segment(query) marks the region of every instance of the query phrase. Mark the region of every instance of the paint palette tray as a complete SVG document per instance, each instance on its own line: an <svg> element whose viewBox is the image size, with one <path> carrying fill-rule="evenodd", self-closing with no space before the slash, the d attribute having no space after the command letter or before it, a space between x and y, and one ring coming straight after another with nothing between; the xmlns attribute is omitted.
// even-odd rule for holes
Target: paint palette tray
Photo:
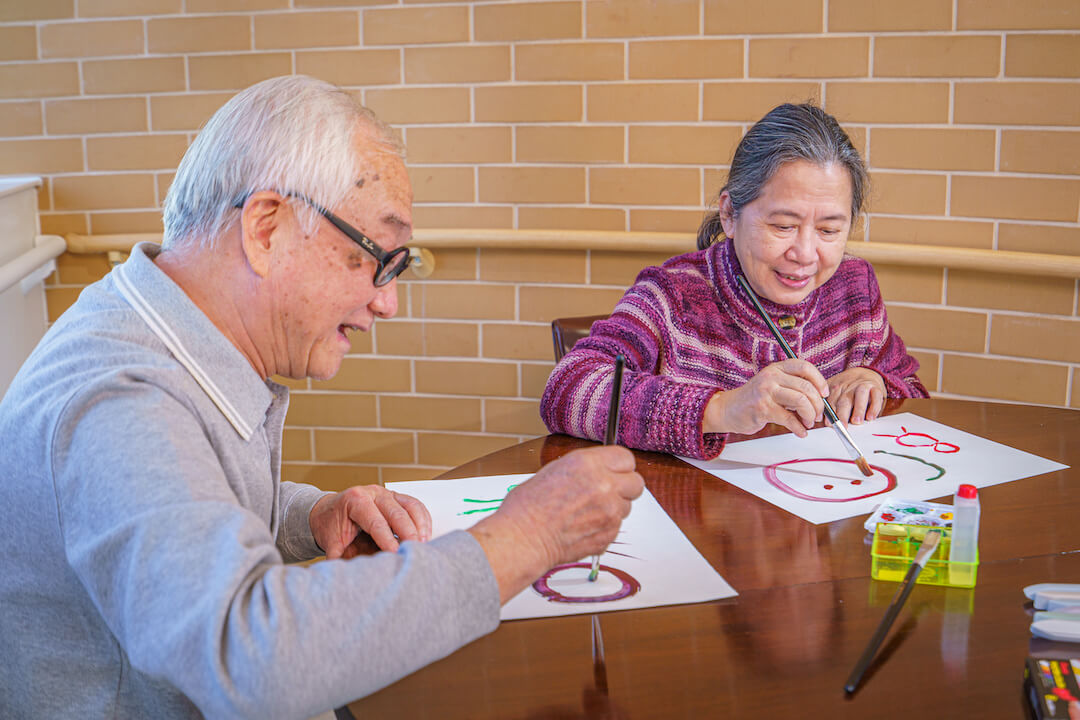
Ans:
<svg viewBox="0 0 1080 720"><path fill-rule="evenodd" d="M936 527L890 523L879 523L876 527L871 548L872 564L871 577L878 580L898 582L903 581L922 542L928 532L936 529L944 534L937 549L927 562L916 582L920 584L957 587L975 587L978 564L978 553L973 563L953 562L948 561L952 528Z"/></svg>

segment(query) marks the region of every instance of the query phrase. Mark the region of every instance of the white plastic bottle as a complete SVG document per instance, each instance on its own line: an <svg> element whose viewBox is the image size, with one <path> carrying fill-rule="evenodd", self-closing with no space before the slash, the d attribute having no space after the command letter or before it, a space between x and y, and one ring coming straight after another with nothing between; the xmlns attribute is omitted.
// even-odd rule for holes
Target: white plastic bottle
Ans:
<svg viewBox="0 0 1080 720"><path fill-rule="evenodd" d="M959 485L954 501L950 552L949 581L952 585L969 586L974 585L980 517L980 505L976 487L969 484ZM958 567L957 563L971 563Z"/></svg>

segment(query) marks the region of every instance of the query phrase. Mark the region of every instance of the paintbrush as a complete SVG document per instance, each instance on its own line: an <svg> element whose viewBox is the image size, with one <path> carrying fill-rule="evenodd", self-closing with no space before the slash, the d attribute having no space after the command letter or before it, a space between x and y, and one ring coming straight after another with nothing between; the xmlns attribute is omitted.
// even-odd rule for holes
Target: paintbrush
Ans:
<svg viewBox="0 0 1080 720"><path fill-rule="evenodd" d="M609 405L608 418L604 445L612 445L616 443L617 429L621 400L621 385L625 359L622 354L618 354L616 358ZM592 559L592 564L588 579L591 583L598 578L600 555L595 555Z"/></svg>
<svg viewBox="0 0 1080 720"><path fill-rule="evenodd" d="M903 606L924 566L936 549L942 536L941 530L931 530L925 536L906 575L902 586L894 597L876 631L845 684L845 692L853 693L874 656Z"/></svg>
<svg viewBox="0 0 1080 720"><path fill-rule="evenodd" d="M839 419L827 398L823 398L824 406L824 412L848 452L863 475L868 477L873 475L872 469L862 452L857 446L844 425ZM755 308L766 324L768 328L789 359L797 359L796 355L781 334L779 330L760 303L757 297L744 277L740 275L736 279L746 292Z"/></svg>
<svg viewBox="0 0 1080 720"><path fill-rule="evenodd" d="M608 694L608 690L603 639L599 620L597 615L592 615L592 647L594 668L594 683L598 691L605 696Z"/></svg>

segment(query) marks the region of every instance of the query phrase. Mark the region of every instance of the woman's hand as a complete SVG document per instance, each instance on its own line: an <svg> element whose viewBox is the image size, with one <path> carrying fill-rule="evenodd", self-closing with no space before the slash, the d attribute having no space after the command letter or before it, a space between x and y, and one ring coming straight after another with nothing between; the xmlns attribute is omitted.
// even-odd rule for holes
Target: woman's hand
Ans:
<svg viewBox="0 0 1080 720"><path fill-rule="evenodd" d="M342 492L323 496L310 511L309 522L315 541L325 551L327 559L350 558L361 553L362 549L370 546L369 538L380 550L397 551L400 541L408 540L427 541L431 538L432 524L429 510L417 499L408 495L391 491L377 485L354 486Z"/></svg>
<svg viewBox="0 0 1080 720"><path fill-rule="evenodd" d="M703 432L731 432L749 435L760 430L768 423L775 423L786 427L799 437L805 437L809 429L822 419L824 404L822 398L829 394L829 385L817 369L807 361L791 359L771 364L760 371L744 385L734 390L718 392L709 402L704 413Z"/></svg>
<svg viewBox="0 0 1080 720"><path fill-rule="evenodd" d="M832 405L838 417L843 423L860 424L865 420L873 420L882 412L886 396L886 389L882 377L874 370L863 367L851 367L828 379Z"/></svg>

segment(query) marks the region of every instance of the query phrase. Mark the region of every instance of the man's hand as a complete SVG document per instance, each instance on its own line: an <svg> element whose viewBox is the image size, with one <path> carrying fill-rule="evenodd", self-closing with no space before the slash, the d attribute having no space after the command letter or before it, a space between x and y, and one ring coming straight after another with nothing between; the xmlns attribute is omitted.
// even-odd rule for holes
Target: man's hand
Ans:
<svg viewBox="0 0 1080 720"><path fill-rule="evenodd" d="M824 407L822 398L829 395L829 385L821 374L811 363L797 359L788 359L768 365L739 388L716 393L706 406L703 423L703 433L730 432L750 435L760 430L768 423L775 423L786 427L799 437L805 437L809 428L822 419Z"/></svg>
<svg viewBox="0 0 1080 720"><path fill-rule="evenodd" d="M885 403L886 389L882 377L874 370L863 367L851 367L830 378L828 382L834 410L841 422L858 425L865 421L872 420L879 416Z"/></svg>
<svg viewBox="0 0 1080 720"><path fill-rule="evenodd" d="M350 558L359 554L368 536L380 550L397 551L400 541L409 540L427 541L431 535L431 517L426 507L416 498L375 485L354 486L342 492L322 497L312 508L309 520L314 539L325 552L328 559Z"/></svg>
<svg viewBox="0 0 1080 720"><path fill-rule="evenodd" d="M532 478L511 491L496 512L469 529L485 550L500 588L503 604L553 566L601 553L615 538L622 521L630 512L631 502L642 493L645 482L635 470L635 459L631 452L616 445L575 451L545 466Z"/></svg>

